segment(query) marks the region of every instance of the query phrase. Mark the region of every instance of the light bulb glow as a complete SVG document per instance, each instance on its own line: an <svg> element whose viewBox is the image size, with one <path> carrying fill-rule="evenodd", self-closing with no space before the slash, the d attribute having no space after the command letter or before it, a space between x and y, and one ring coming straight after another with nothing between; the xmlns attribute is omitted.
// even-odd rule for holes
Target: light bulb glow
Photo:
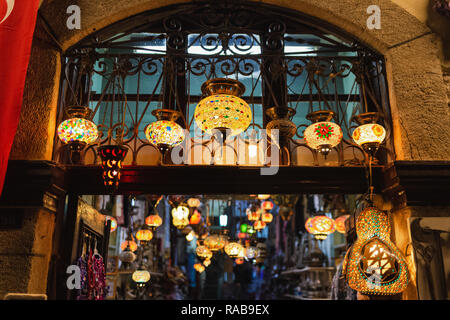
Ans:
<svg viewBox="0 0 450 320"><path fill-rule="evenodd" d="M149 142L155 146L166 145L170 147L174 147L182 143L185 137L184 129L174 121L163 120L159 120L150 124L146 127L145 134Z"/></svg>
<svg viewBox="0 0 450 320"><path fill-rule="evenodd" d="M58 127L57 132L58 136L63 143L76 142L82 142L88 144L90 144L96 141L98 137L98 131L97 127L93 122L86 119L80 118L72 118L62 122Z"/></svg>

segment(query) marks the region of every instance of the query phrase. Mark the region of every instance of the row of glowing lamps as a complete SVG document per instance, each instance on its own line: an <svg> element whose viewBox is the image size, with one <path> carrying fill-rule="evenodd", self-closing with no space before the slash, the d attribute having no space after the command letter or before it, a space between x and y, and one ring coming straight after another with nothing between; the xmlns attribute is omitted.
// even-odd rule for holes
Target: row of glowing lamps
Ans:
<svg viewBox="0 0 450 320"><path fill-rule="evenodd" d="M202 92L205 97L197 105L194 114L194 118L197 125L201 130L211 135L217 130L226 135L235 136L246 130L250 125L252 118L252 112L250 106L240 97L245 91L245 86L237 80L219 78L206 81L202 86ZM69 145L71 151L79 152L87 145L96 142L99 135L97 127L91 120L92 116L91 111L88 107L74 106L67 109L68 119L62 122L57 129L58 136L62 142ZM335 113L329 110L311 112L307 117L313 123L304 130L304 142L311 148L325 155L325 156L342 141L343 135L342 130L339 125L331 121ZM185 137L183 128L176 121L181 115L178 111L166 109L158 109L151 112L158 120L149 124L145 129L145 134L150 144L154 145L163 155L170 149L182 143ZM376 123L380 114L367 112L351 118L360 125L352 133L353 140L367 152L373 155L384 140L386 135L384 127ZM117 187L119 182L122 163L127 153L127 148L116 145L105 145L98 148L98 152L102 160L104 184L108 187ZM288 118L274 118L267 126L269 133L271 129L280 129L280 135L284 134L290 138L296 130L294 125ZM281 130L287 126L285 122L289 122L290 130ZM291 114L295 113L294 109L286 108L292 110Z"/></svg>

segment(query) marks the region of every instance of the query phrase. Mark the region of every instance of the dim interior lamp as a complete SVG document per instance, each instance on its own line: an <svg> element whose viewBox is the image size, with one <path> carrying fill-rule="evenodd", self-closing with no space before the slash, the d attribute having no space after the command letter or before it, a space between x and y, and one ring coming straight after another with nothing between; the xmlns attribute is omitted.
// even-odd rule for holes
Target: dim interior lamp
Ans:
<svg viewBox="0 0 450 320"><path fill-rule="evenodd" d="M190 242L191 241L193 240L195 236L195 232L193 230L189 232L186 236L186 240Z"/></svg>
<svg viewBox="0 0 450 320"><path fill-rule="evenodd" d="M217 234L212 234L207 237L204 241L204 245L207 246L210 251L214 252L223 249L227 243L227 238L225 235Z"/></svg>
<svg viewBox="0 0 450 320"><path fill-rule="evenodd" d="M271 223L273 220L273 215L270 213L263 213L261 217L261 221L265 223L266 224Z"/></svg>
<svg viewBox="0 0 450 320"><path fill-rule="evenodd" d="M63 143L71 145L71 148L77 149L81 149L84 145L93 143L97 140L98 136L98 130L96 125L91 121L86 119L91 115L91 111L88 107L84 106L72 106L68 108L66 112L69 118L61 123L57 129L57 133L59 138Z"/></svg>
<svg viewBox="0 0 450 320"><path fill-rule="evenodd" d="M257 257L257 255L258 251L256 247L250 246L246 248L245 249L245 257L248 259L253 259Z"/></svg>
<svg viewBox="0 0 450 320"><path fill-rule="evenodd" d="M141 244L145 245L153 238L153 234L148 225L144 224L141 229L137 231L136 235L136 239L140 241L141 243Z"/></svg>
<svg viewBox="0 0 450 320"><path fill-rule="evenodd" d="M284 205L280 205L279 211L278 212L283 221L289 221L292 216L294 213L293 209L289 207Z"/></svg>
<svg viewBox="0 0 450 320"><path fill-rule="evenodd" d="M271 201L264 201L261 206L263 210L269 211L273 209L274 205Z"/></svg>
<svg viewBox="0 0 450 320"><path fill-rule="evenodd" d="M199 211L195 209L189 220L189 224L194 225L200 224L202 217Z"/></svg>
<svg viewBox="0 0 450 320"><path fill-rule="evenodd" d="M125 147L118 145L104 145L99 147L97 151L101 159L101 161L103 172L102 176L104 184L108 189L113 190L117 189L120 179L121 175L122 163L126 156L128 149Z"/></svg>
<svg viewBox="0 0 450 320"><path fill-rule="evenodd" d="M351 216L349 215L342 215L335 219L336 232L337 231L340 233L345 234L346 232L345 224L346 220Z"/></svg>
<svg viewBox="0 0 450 320"><path fill-rule="evenodd" d="M266 226L266 223L260 220L256 221L255 220L254 226L253 226L255 230L259 231L263 230Z"/></svg>
<svg viewBox="0 0 450 320"><path fill-rule="evenodd" d="M203 265L206 267L207 267L211 264L211 260L210 259L206 259L203 261Z"/></svg>
<svg viewBox="0 0 450 320"><path fill-rule="evenodd" d="M181 115L181 113L177 111L168 109L157 109L152 111L152 115L154 115L157 119L157 121L149 124L145 130L145 134L149 142L160 150L163 156L166 152L166 151L182 143L185 137L184 129L180 125L175 122Z"/></svg>
<svg viewBox="0 0 450 320"><path fill-rule="evenodd" d="M227 255L231 258L236 258L242 250L243 248L241 244L237 242L229 242L224 248L225 251Z"/></svg>
<svg viewBox="0 0 450 320"><path fill-rule="evenodd" d="M305 226L306 230L311 234L313 234L316 240L326 240L327 236L335 231L335 224L334 220L324 215L312 217L306 221Z"/></svg>
<svg viewBox="0 0 450 320"><path fill-rule="evenodd" d="M260 219L261 213L261 212L260 208L254 205L253 205L249 208L247 208L246 213L247 213L247 217L249 221L257 221Z"/></svg>
<svg viewBox="0 0 450 320"><path fill-rule="evenodd" d="M132 275L132 280L136 283L138 287L142 287L146 285L146 283L150 280L151 276L149 271L145 270L146 269L142 266L137 269L139 270L134 271Z"/></svg>
<svg viewBox="0 0 450 320"><path fill-rule="evenodd" d="M394 295L400 293L406 289L408 282L409 274L406 262L404 256L390 240L391 228L387 213L379 210L375 207L369 206L362 211L359 215L356 222L356 227L357 239L347 252L343 264L343 274L351 288L366 295Z"/></svg>
<svg viewBox="0 0 450 320"><path fill-rule="evenodd" d="M379 147L385 139L386 135L386 131L384 127L376 123L382 115L376 112L366 112L353 117L352 120L360 125L353 131L352 137L356 144L362 147L364 151L373 157L377 151Z"/></svg>
<svg viewBox="0 0 450 320"><path fill-rule="evenodd" d="M265 200L269 199L271 195L269 194L258 194L257 197L259 200Z"/></svg>
<svg viewBox="0 0 450 320"><path fill-rule="evenodd" d="M106 225L108 221L111 221L110 228L110 232L114 232L117 228L118 226L117 221L114 217L107 215L105 215L105 223Z"/></svg>
<svg viewBox="0 0 450 320"><path fill-rule="evenodd" d="M188 206L192 208L197 208L201 203L199 199L197 198L189 198L187 202Z"/></svg>
<svg viewBox="0 0 450 320"><path fill-rule="evenodd" d="M145 224L154 229L158 228L162 223L162 218L157 214L152 214L154 215L149 215L149 216L145 218Z"/></svg>
<svg viewBox="0 0 450 320"><path fill-rule="evenodd" d="M120 253L119 258L122 262L129 263L133 262L136 258L136 256L133 252L128 244L127 245L124 250Z"/></svg>
<svg viewBox="0 0 450 320"><path fill-rule="evenodd" d="M124 250L128 247L129 247L132 252L136 251L138 247L137 243L133 240L125 240L121 245L121 249Z"/></svg>
<svg viewBox="0 0 450 320"><path fill-rule="evenodd" d="M197 246L196 251L197 256L204 259L209 259L211 258L213 254L212 253L207 246L203 245L199 245L201 246Z"/></svg>
<svg viewBox="0 0 450 320"><path fill-rule="evenodd" d="M272 119L266 126L267 133L274 141L278 140L275 137L274 130L278 130L278 138L281 146L286 146L291 138L297 133L297 127L291 120L296 113L295 109L287 107L279 107L273 107L266 110L266 115Z"/></svg>
<svg viewBox="0 0 450 320"><path fill-rule="evenodd" d="M320 111L316 111L309 114L305 117L313 123L305 129L304 134L304 139L307 145L311 148L326 156L327 156L330 151L340 143L343 137L343 132L339 125L330 121L334 117L334 112L326 110L322 110Z"/></svg>
<svg viewBox="0 0 450 320"><path fill-rule="evenodd" d="M233 79L217 78L206 81L201 88L202 94L206 97L199 102L195 109L194 116L197 126L203 131L210 135L214 134L213 130L219 130L223 135L225 141L228 130L231 136L237 135L246 130L250 124L252 119L252 112L250 106L240 97L245 91L245 86L240 82Z"/></svg>
<svg viewBox="0 0 450 320"><path fill-rule="evenodd" d="M196 263L195 265L194 263L194 268L197 272L202 273L203 271L204 273L205 267L204 265L200 263Z"/></svg>

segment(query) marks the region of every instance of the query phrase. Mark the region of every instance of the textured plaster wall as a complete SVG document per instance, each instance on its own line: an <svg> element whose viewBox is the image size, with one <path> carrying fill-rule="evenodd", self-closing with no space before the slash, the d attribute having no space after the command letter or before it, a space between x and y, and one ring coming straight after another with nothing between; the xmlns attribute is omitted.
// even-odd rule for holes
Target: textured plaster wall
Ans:
<svg viewBox="0 0 450 320"><path fill-rule="evenodd" d="M0 300L8 293L23 293L46 294L48 268L50 257L54 226L54 215L42 209L27 209L24 214L23 225L21 229L15 230L0 230Z"/></svg>

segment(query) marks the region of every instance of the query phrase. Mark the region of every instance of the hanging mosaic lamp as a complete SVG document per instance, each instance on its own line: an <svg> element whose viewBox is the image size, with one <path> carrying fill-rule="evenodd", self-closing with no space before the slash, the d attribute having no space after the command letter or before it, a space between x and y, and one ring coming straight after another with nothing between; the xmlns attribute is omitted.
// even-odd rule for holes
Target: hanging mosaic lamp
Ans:
<svg viewBox="0 0 450 320"><path fill-rule="evenodd" d="M219 234L215 234L208 236L204 241L204 245L207 246L210 251L214 252L223 249L227 243L227 237L223 235Z"/></svg>
<svg viewBox="0 0 450 320"><path fill-rule="evenodd" d="M288 145L290 139L295 135L297 131L297 127L291 120L296 112L293 108L285 107L273 107L266 110L266 115L272 119L266 126L267 133L274 141L274 130L278 130L278 138L281 146L285 146Z"/></svg>
<svg viewBox="0 0 450 320"><path fill-rule="evenodd" d="M129 263L133 262L136 258L136 256L131 249L129 245L128 243L124 250L120 253L119 258L122 262Z"/></svg>
<svg viewBox="0 0 450 320"><path fill-rule="evenodd" d="M138 287L142 287L146 285L146 283L150 280L151 276L149 271L148 271L142 266L140 266L138 270L134 271L132 275L132 279L136 284Z"/></svg>
<svg viewBox="0 0 450 320"><path fill-rule="evenodd" d="M394 295L402 292L406 289L408 282L409 274L405 258L398 248L391 242L390 238L391 228L387 213L379 210L374 207L368 207L359 214L356 223L357 240L347 252L343 264L343 274L351 288L366 295Z"/></svg>
<svg viewBox="0 0 450 320"><path fill-rule="evenodd" d="M261 213L261 209L258 207L254 205L253 205L249 208L247 208L246 212L248 220L251 221L257 221L260 219Z"/></svg>
<svg viewBox="0 0 450 320"><path fill-rule="evenodd" d="M308 219L305 224L305 227L308 233L313 234L316 240L326 240L327 236L335 231L335 224L334 220L324 215L316 216Z"/></svg>
<svg viewBox="0 0 450 320"><path fill-rule="evenodd" d="M364 151L373 157L377 151L379 147L384 141L386 136L386 132L385 128L376 122L382 117L379 113L375 112L369 112L367 113L363 113L353 117L352 121L356 122L359 126L353 131L352 137L355 142L356 143L363 148Z"/></svg>
<svg viewBox="0 0 450 320"><path fill-rule="evenodd" d="M129 246L131 251L133 251L133 252L137 250L138 245L137 244L134 240L128 240L124 241L121 245L121 249L124 250L125 250L126 247Z"/></svg>
<svg viewBox="0 0 450 320"><path fill-rule="evenodd" d="M248 259L253 259L257 257L258 249L256 247L250 246L245 249L245 257Z"/></svg>
<svg viewBox="0 0 450 320"><path fill-rule="evenodd" d="M149 215L149 216L145 218L145 224L154 229L158 228L162 223L163 222L161 217L157 214L152 214L154 215Z"/></svg>
<svg viewBox="0 0 450 320"><path fill-rule="evenodd" d="M197 198L189 198L187 201L188 206L192 208L197 208L201 203L199 199Z"/></svg>
<svg viewBox="0 0 450 320"><path fill-rule="evenodd" d="M213 130L219 130L226 139L227 130L231 136L237 135L246 130L250 124L252 119L252 112L250 106L240 97L245 91L245 86L240 82L234 79L216 78L205 82L201 87L202 93L206 97L199 102L195 110L194 116L197 126L203 131L210 135L214 134Z"/></svg>
<svg viewBox="0 0 450 320"><path fill-rule="evenodd" d="M342 215L335 219L335 223L336 231L338 231L340 233L345 234L346 232L345 224L346 220L351 216L349 215Z"/></svg>
<svg viewBox="0 0 450 320"><path fill-rule="evenodd" d="M266 224L271 223L273 220L273 215L270 213L263 213L261 217L261 221L265 223Z"/></svg>
<svg viewBox="0 0 450 320"><path fill-rule="evenodd" d="M205 259L203 263L204 266L207 267L211 264L211 260L209 259Z"/></svg>
<svg viewBox="0 0 450 320"><path fill-rule="evenodd" d="M244 259L242 258L236 258L235 261L236 264L239 265L243 264L244 263Z"/></svg>
<svg viewBox="0 0 450 320"><path fill-rule="evenodd" d="M207 246L203 245L199 245L201 246L197 246L196 251L197 256L204 259L211 259L212 255L213 255L212 253Z"/></svg>
<svg viewBox="0 0 450 320"><path fill-rule="evenodd" d="M311 148L321 153L326 156L330 151L340 143L343 137L343 132L339 125L330 121L334 117L334 112L326 110L323 110L310 113L305 117L313 123L305 129L304 134L304 139L307 145Z"/></svg>
<svg viewBox="0 0 450 320"><path fill-rule="evenodd" d="M194 268L197 272L202 273L203 271L204 273L205 267L204 265L200 263L196 263L195 265L194 263Z"/></svg>
<svg viewBox="0 0 450 320"><path fill-rule="evenodd" d="M254 227L255 230L259 231L263 230L266 226L266 223L260 220L259 220L255 222L253 227Z"/></svg>
<svg viewBox="0 0 450 320"><path fill-rule="evenodd" d="M199 211L195 209L189 220L189 224L194 225L200 224L202 217Z"/></svg>
<svg viewBox="0 0 450 320"><path fill-rule="evenodd" d="M171 214L172 212L172 217L178 219L187 219L189 215L189 209L185 204L181 204L176 207L172 209Z"/></svg>
<svg viewBox="0 0 450 320"><path fill-rule="evenodd" d="M150 228L147 224L144 224L141 229L137 231L136 235L136 239L140 241L141 244L145 246L146 245L150 242L153 237L153 234Z"/></svg>
<svg viewBox="0 0 450 320"><path fill-rule="evenodd" d="M57 134L59 138L64 144L68 144L71 152L71 162L77 164L81 162L80 154L82 150L86 145L94 143L98 137L98 130L96 125L91 121L87 119L91 115L91 111L88 107L82 106L72 106L66 109L66 113L69 118L60 124L57 129Z"/></svg>
<svg viewBox="0 0 450 320"><path fill-rule="evenodd" d="M274 205L271 201L264 201L261 206L263 210L269 211L273 209Z"/></svg>
<svg viewBox="0 0 450 320"><path fill-rule="evenodd" d="M180 125L175 122L181 115L181 113L177 111L168 109L157 109L151 112L157 119L157 121L149 124L145 129L145 134L147 138L150 143L158 148L163 155L170 149L182 143L185 137L184 129Z"/></svg>
<svg viewBox="0 0 450 320"><path fill-rule="evenodd" d="M99 147L97 151L100 157L103 171L103 176L102 174L104 185L111 191L115 191L118 187L121 175L122 163L126 156L128 149L125 147L118 145L104 145Z"/></svg>
<svg viewBox="0 0 450 320"><path fill-rule="evenodd" d="M243 248L241 244L237 242L229 242L224 248L225 253L231 258L236 258L242 250Z"/></svg>

